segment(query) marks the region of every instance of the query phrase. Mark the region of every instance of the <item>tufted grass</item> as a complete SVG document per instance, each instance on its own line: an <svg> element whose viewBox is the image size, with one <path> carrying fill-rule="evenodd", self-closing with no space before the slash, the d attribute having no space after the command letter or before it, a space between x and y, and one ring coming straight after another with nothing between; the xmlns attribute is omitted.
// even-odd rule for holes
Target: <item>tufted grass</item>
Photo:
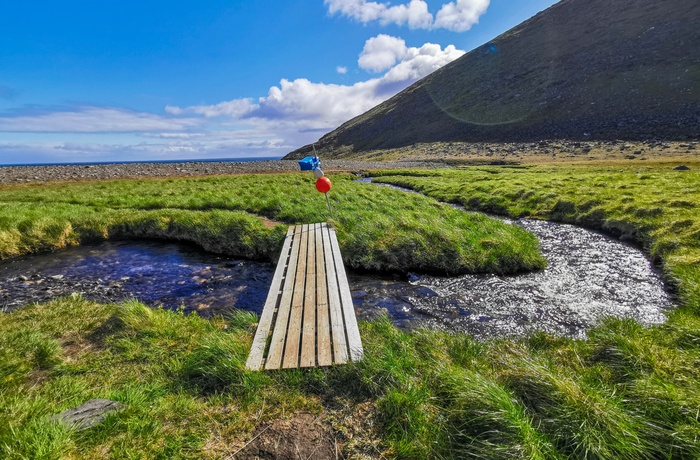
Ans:
<svg viewBox="0 0 700 460"><path fill-rule="evenodd" d="M347 457L482 459L615 459L700 458L700 318L698 304L698 267L692 235L698 217L691 211L700 201L691 191L697 178L678 175L653 166L641 174L655 178L632 185L631 195L608 194L612 183L618 192L628 190L620 177L637 182L637 173L618 168L562 168L492 169L442 172L418 172L381 179L417 188L436 197L468 204L473 193L482 193L509 214L559 218L612 232L622 230L652 252L676 286L682 303L663 324L646 328L628 319L608 319L590 331L586 340L575 340L539 333L520 339L502 339L483 342L469 336L425 330L400 331L386 317L360 324L366 359L350 365L304 371L252 373L242 368L255 327L255 318L243 312L209 320L175 311L152 310L136 302L104 306L73 297L20 309L0 317L0 458L226 458L272 421L303 411L325 414ZM125 411L109 416L103 425L81 432L48 422L49 416L98 396L125 403ZM369 404L368 414L349 416L341 408ZM474 180L474 173L497 180ZM673 246L670 225L677 230ZM531 201L527 192L542 193ZM368 429L352 431L356 424Z"/></svg>
<svg viewBox="0 0 700 460"><path fill-rule="evenodd" d="M330 195L335 219L330 218L323 195L315 191L311 175L288 174L160 180L143 180L10 186L0 187L0 258L63 248L68 246L112 238L158 238L193 242L212 252L275 261L281 248L287 224L323 222L330 220L336 227L345 263L350 267L378 271L454 273L492 272L505 274L540 269L546 264L539 252L537 239L531 234L482 215L468 215L428 198L385 189L379 190L355 183L351 175L334 176L335 185Z"/></svg>

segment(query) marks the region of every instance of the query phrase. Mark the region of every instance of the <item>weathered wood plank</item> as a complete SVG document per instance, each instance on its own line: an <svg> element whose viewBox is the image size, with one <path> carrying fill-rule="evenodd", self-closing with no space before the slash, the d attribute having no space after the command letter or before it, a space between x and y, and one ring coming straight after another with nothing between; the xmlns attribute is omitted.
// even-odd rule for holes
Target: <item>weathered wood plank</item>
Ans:
<svg viewBox="0 0 700 460"><path fill-rule="evenodd" d="M301 236L302 226L295 226L292 247L286 276L273 332L267 357L265 363L265 369L279 369L281 365L288 323L295 283L296 283L297 264L301 243Z"/></svg>
<svg viewBox="0 0 700 460"><path fill-rule="evenodd" d="M316 238L316 227L321 224L313 224L309 226L309 233L307 254L306 277L305 276L306 283L304 299L302 340L301 353L299 364L300 367L314 367L316 363L316 256L316 246L315 242Z"/></svg>
<svg viewBox="0 0 700 460"><path fill-rule="evenodd" d="M337 277L345 324L350 354L352 361L358 361L362 359L363 355L363 350L351 295L344 266L335 232L331 228L329 232L330 235L331 245L337 273Z"/></svg>
<svg viewBox="0 0 700 460"><path fill-rule="evenodd" d="M333 345L334 362L340 364L348 362L348 352L344 321L337 279L335 264L330 239L330 228L323 228L324 237L323 241L324 251L325 268L328 282L328 299L330 314L332 339Z"/></svg>
<svg viewBox="0 0 700 460"><path fill-rule="evenodd" d="M356 361L362 358L363 350L346 275L335 231L324 223L294 226L289 228L266 302L263 310L246 365L250 369L272 369L321 366L347 363L350 359ZM270 345L265 358L265 344L272 328Z"/></svg>
<svg viewBox="0 0 700 460"><path fill-rule="evenodd" d="M317 358L319 366L330 366L333 362L332 353L329 311L327 289L327 279L325 267L324 252L324 231L326 227L325 223L317 225L315 232L316 260L316 296L317 318Z"/></svg>
<svg viewBox="0 0 700 460"><path fill-rule="evenodd" d="M285 275L289 266L290 253L291 249L294 232L294 228L290 226L287 233L267 298L260 317L249 356L246 363L246 368L252 370L258 370L262 367L264 350L271 327L277 303L280 298L280 292Z"/></svg>
<svg viewBox="0 0 700 460"><path fill-rule="evenodd" d="M305 224L302 228L300 252L297 264L296 280L293 295L285 345L284 358L282 364L282 368L296 368L299 364L299 350L301 335L301 330L305 288L305 277L307 265L307 259L309 232L309 225Z"/></svg>

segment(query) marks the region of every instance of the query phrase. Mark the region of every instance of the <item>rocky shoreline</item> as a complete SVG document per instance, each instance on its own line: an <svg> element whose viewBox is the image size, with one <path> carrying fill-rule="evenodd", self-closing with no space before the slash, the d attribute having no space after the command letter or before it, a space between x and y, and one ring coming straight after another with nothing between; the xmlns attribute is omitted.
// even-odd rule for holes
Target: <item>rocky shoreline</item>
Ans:
<svg viewBox="0 0 700 460"><path fill-rule="evenodd" d="M100 164L68 165L34 166L0 166L0 184L30 183L37 182L101 180L141 178L193 177L258 173L282 173L299 171L298 162L291 160L279 160L275 161L243 162L204 162L158 163ZM390 162L331 160L322 160L322 167L325 172L340 171L355 171L379 169L431 168L444 166L444 164L426 161L410 161Z"/></svg>

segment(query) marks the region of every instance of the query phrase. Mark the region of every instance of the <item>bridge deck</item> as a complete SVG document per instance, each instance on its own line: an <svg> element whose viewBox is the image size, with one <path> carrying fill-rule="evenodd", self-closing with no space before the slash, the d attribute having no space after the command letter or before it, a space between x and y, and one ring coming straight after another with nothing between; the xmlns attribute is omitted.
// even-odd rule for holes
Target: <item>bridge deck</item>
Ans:
<svg viewBox="0 0 700 460"><path fill-rule="evenodd" d="M324 223L293 226L289 228L266 302L257 329L246 365L250 370L327 366L361 360L363 350L346 275L335 232Z"/></svg>

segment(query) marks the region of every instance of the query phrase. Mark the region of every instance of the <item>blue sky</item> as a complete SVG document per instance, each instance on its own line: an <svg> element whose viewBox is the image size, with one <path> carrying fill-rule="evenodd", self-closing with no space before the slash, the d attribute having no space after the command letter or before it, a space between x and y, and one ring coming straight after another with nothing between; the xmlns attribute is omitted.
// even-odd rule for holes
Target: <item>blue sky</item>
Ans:
<svg viewBox="0 0 700 460"><path fill-rule="evenodd" d="M0 23L0 164L224 158L251 156L280 156L315 140L347 120L367 110L431 72L554 4L555 0L416 0L379 3L366 0L280 0L130 1L28 0L4 3Z"/></svg>

